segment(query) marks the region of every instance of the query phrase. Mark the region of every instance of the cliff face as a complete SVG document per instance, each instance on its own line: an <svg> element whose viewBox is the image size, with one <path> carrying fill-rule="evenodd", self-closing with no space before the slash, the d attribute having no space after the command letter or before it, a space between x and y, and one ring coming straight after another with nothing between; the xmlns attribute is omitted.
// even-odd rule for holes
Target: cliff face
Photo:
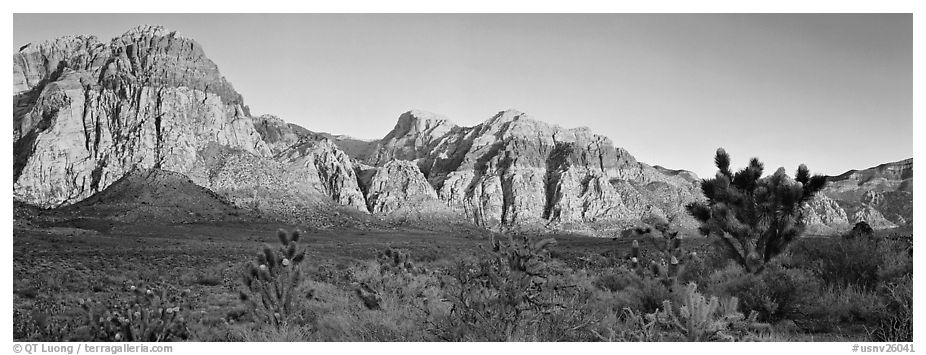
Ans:
<svg viewBox="0 0 926 355"><path fill-rule="evenodd" d="M690 225L690 219L676 208L667 211L663 205L670 203L685 203L697 198L696 186L687 174L682 177L663 173L652 167L638 162L627 152L614 146L608 138L594 134L587 128L567 129L535 120L521 112L511 110L501 112L481 124L471 127L460 127L437 115L419 111L411 111L401 115L395 128L381 140L368 163L378 165L395 160L414 161L440 198L448 207L464 212L474 223L491 228L503 228L528 225L554 226L568 222L613 221L616 225L625 224L649 214L658 214ZM671 192L664 196L663 189Z"/></svg>
<svg viewBox="0 0 926 355"><path fill-rule="evenodd" d="M241 203L245 194L254 199L262 190L278 190L298 185L299 190L281 191L282 198L299 204L324 203L328 200L360 208L365 205L355 179L349 158L328 141L297 134L299 130L279 121L272 124L251 118L242 98L224 78L195 41L158 27L143 26L105 43L93 37L70 37L24 46L14 57L14 199L43 207L54 207L72 204L102 190L132 171L156 168L185 175L198 185L222 192ZM283 132L269 130L274 124L281 124Z"/></svg>
<svg viewBox="0 0 926 355"><path fill-rule="evenodd" d="M195 41L159 27L141 26L105 43L94 37L72 36L24 46L13 56L14 120L14 200L47 208L74 205L120 181L119 195L147 180L190 182L218 194L224 202L294 221L314 221L335 207L351 213L369 213L387 218L451 221L464 220L492 229L539 228L591 230L606 235L647 218L659 217L689 228L696 223L684 210L685 204L702 198L694 173L644 164L606 138L585 128L568 129L540 121L515 110L502 111L477 126L461 127L442 116L422 111L402 113L394 129L379 141L366 141L309 130L268 115L253 118L243 100ZM912 224L912 159L831 177L831 184L805 210L811 225L826 233L845 229L862 220L879 229ZM155 180L138 177L158 170Z"/></svg>
<svg viewBox="0 0 926 355"><path fill-rule="evenodd" d="M835 219L836 223L828 223L832 230L840 232L848 230L858 222L867 222L873 229L881 229L912 226L913 200L912 188L913 160L907 159L901 161L888 163L862 170L852 170L840 175L829 177L827 186L818 199L822 198L828 206L828 210L840 217Z"/></svg>
<svg viewBox="0 0 926 355"><path fill-rule="evenodd" d="M17 199L44 207L51 207L79 201L106 187L134 168L156 168L188 174L197 164L199 151L206 143L214 142L254 154L266 154L267 150L244 111L240 97L219 74L214 63L205 58L198 44L161 28L139 27L105 44L92 37L71 37L24 47L14 58L14 99L19 109L14 114L14 194Z"/></svg>

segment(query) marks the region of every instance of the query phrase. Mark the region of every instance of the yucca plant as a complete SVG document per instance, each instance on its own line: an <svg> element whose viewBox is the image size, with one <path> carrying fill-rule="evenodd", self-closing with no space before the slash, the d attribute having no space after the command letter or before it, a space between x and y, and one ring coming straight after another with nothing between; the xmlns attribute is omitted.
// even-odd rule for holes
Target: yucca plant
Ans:
<svg viewBox="0 0 926 355"><path fill-rule="evenodd" d="M240 291L240 299L247 304L250 310L256 318L266 323L271 324L279 328L286 325L294 311L293 305L297 289L302 280L302 272L300 265L305 259L305 249L299 249L300 232L296 230L291 233L282 230L278 231L279 246L275 249L266 243L256 257L256 262L248 263L243 275L244 290Z"/></svg>
<svg viewBox="0 0 926 355"><path fill-rule="evenodd" d="M782 253L793 240L804 232L803 207L826 185L826 177L821 175L811 176L807 167L801 163L793 180L782 167L770 176L762 177L764 166L757 158L751 159L748 166L735 173L730 170L730 156L721 148L716 151L715 163L719 170L714 178L701 180L701 189L708 201L690 203L685 208L700 224L699 230L701 234L717 238L719 244L729 257L752 273L760 273L772 258Z"/></svg>

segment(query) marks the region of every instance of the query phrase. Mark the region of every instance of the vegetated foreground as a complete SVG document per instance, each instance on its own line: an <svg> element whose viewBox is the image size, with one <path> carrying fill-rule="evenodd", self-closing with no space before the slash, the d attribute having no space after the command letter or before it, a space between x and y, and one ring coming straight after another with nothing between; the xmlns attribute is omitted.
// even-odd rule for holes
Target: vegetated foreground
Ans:
<svg viewBox="0 0 926 355"><path fill-rule="evenodd" d="M118 225L101 231L63 226L15 226L14 231L14 339L18 341L113 340L156 341L609 341L736 340L783 341L911 341L912 297L912 259L906 242L871 236L803 239L791 247L791 253L756 277L716 256L705 237L685 236L675 250L665 247L670 238L657 231L631 239L602 239L556 235L554 243L473 233L459 234L410 229L372 231L306 232L282 245L274 224L216 223L165 225ZM304 257L287 256L290 243ZM676 252L685 254L673 265Z"/></svg>

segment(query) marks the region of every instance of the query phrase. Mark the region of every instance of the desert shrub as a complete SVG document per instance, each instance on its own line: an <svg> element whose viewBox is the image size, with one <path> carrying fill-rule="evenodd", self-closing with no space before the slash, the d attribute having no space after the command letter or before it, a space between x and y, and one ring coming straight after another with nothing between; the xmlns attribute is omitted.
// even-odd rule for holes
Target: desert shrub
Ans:
<svg viewBox="0 0 926 355"><path fill-rule="evenodd" d="M732 261L720 252L721 248L715 246L707 245L704 249L689 253L690 256L686 263L684 268L678 276L679 282L685 284L693 282L700 285L706 284L711 275L716 271L724 268Z"/></svg>
<svg viewBox="0 0 926 355"><path fill-rule="evenodd" d="M666 286L663 279L650 276L649 272L643 273L625 268L619 267L610 270L595 280L595 286L613 293L609 301L613 309L620 311L626 308L639 312L650 313L655 311L662 306L664 300L673 300L673 293L671 288Z"/></svg>
<svg viewBox="0 0 926 355"><path fill-rule="evenodd" d="M670 292L678 288L680 275L684 272L687 262L692 258L691 254L685 252L682 246L682 238L678 231L671 229L668 222L661 218L657 218L653 223L655 229L660 232L661 237L650 239L652 252L645 259L641 251L639 240L634 240L631 249L629 261L631 269L642 278L656 280L660 283Z"/></svg>
<svg viewBox="0 0 926 355"><path fill-rule="evenodd" d="M616 268L611 268L603 270L593 281L593 286L599 289L606 291L614 292L622 290L630 285L633 281L632 279L635 274L626 268L620 267Z"/></svg>
<svg viewBox="0 0 926 355"><path fill-rule="evenodd" d="M678 232L670 228L669 223L658 217L653 223L655 229L660 232L661 237L652 238L647 240L648 250L642 250L639 240L634 240L624 266L612 269L612 273L599 277L594 285L618 294L612 299L618 303L613 308L620 310L625 308L645 313L652 313L662 306L664 301L673 299L673 293L680 288L679 280L686 270L686 266L694 256L682 248L682 239Z"/></svg>
<svg viewBox="0 0 926 355"><path fill-rule="evenodd" d="M878 277L882 283L894 283L903 282L907 277L912 277L913 269L913 245L912 236L908 235L899 235L893 234L888 237L879 240L878 248L881 252L882 258L882 263L879 268Z"/></svg>
<svg viewBox="0 0 926 355"><path fill-rule="evenodd" d="M176 291L166 285L156 288L150 288L143 285L131 285L127 287L133 295L130 301L99 301L91 299L81 299L80 304L86 312L85 324L76 330L74 340L95 341L142 341L149 342L186 340L191 336L186 320L180 313L190 308L185 300L190 290Z"/></svg>
<svg viewBox="0 0 926 355"><path fill-rule="evenodd" d="M818 297L816 304L817 309L814 313L829 320L832 324L865 323L877 322L885 310L885 302L877 292L855 285L841 286L829 285L824 287Z"/></svg>
<svg viewBox="0 0 926 355"><path fill-rule="evenodd" d="M857 223L853 226L852 230L844 235L844 238L872 238L874 235L874 230L866 221L862 221Z"/></svg>
<svg viewBox="0 0 926 355"><path fill-rule="evenodd" d="M611 314L606 318L596 327L589 330L600 340L608 342L654 342L663 341L663 337L661 332L657 331L655 317L648 317L641 312L637 312L629 308L624 308L618 313Z"/></svg>
<svg viewBox="0 0 926 355"><path fill-rule="evenodd" d="M794 247L790 254L789 263L793 266L808 270L819 276L825 282L830 285L845 287L851 285L855 285L868 289L876 288L880 281L887 281L912 274L912 258L904 242L891 240L861 237L851 238L816 238L803 240Z"/></svg>
<svg viewBox="0 0 926 355"><path fill-rule="evenodd" d="M645 313L626 308L604 320L600 326L590 330L602 341L734 341L743 340L754 335L752 330L757 324L757 313L753 312L747 317L738 310L738 300L734 297L718 298L714 296L707 298L697 291L697 284L691 283L677 290L677 301L664 300L659 308L653 312Z"/></svg>
<svg viewBox="0 0 926 355"><path fill-rule="evenodd" d="M878 270L883 261L875 241L867 238L815 238L811 240L803 241L792 250L790 261L792 265L811 271L818 275L828 284L838 286L859 285L863 287L871 287L878 282Z"/></svg>
<svg viewBox="0 0 926 355"><path fill-rule="evenodd" d="M211 267L203 269L190 269L187 271L180 274L179 279L179 283L183 285L219 286L223 284L224 278L223 280L224 274L222 269L217 267Z"/></svg>
<svg viewBox="0 0 926 355"><path fill-rule="evenodd" d="M532 242L526 236L510 237L507 245L493 240L492 247L480 258L461 258L447 270L442 278L444 297L451 306L446 316L434 318L438 339L456 341L496 341L557 339L562 340L579 340L590 335L582 329L594 323L594 312L589 308L592 289L590 278L586 278L581 286L567 276L565 270L553 264L549 256L549 249L556 240L550 239Z"/></svg>
<svg viewBox="0 0 926 355"><path fill-rule="evenodd" d="M278 234L280 245L275 251L270 245L265 245L258 254L256 262L248 263L243 273L243 281L245 289L240 291L239 296L256 318L266 324L270 324L278 328L286 326L290 322L302 320L292 318L297 313L294 305L302 280L302 271L299 265L305 260L305 250L298 247L300 235L299 231L294 231L289 234L279 229Z"/></svg>
<svg viewBox="0 0 926 355"><path fill-rule="evenodd" d="M826 185L826 177L821 175L811 176L806 166L800 165L794 179L790 178L781 167L771 176L761 177L765 166L756 158L751 159L748 166L735 173L730 170L730 157L722 148L717 150L715 160L718 171L715 178L702 180L701 189L708 201L691 203L686 206L688 212L700 222L699 233L720 240L723 252L750 273L758 273L777 256L785 251L790 243L805 231L802 206Z"/></svg>
<svg viewBox="0 0 926 355"><path fill-rule="evenodd" d="M436 340L433 329L432 315L446 313L450 307L441 303L440 279L431 271L416 265L408 251L389 248L380 253L377 260L365 262L351 267L348 281L354 293L351 299L358 307L353 310L353 329L349 330L354 338L369 341L423 341Z"/></svg>
<svg viewBox="0 0 926 355"><path fill-rule="evenodd" d="M912 276L906 276L898 280L887 283L882 286L880 291L885 303L885 307L878 320L877 325L869 330L869 334L872 341L883 342L913 342L913 303Z"/></svg>
<svg viewBox="0 0 926 355"><path fill-rule="evenodd" d="M417 265L407 250L389 248L377 254L377 258L353 263L332 265L327 264L307 265L306 270L314 276L305 281L303 287L310 292L303 298L297 299L299 318L304 319L303 324L290 324L289 329L276 330L272 329L260 330L263 334L258 338L249 335L243 338L254 339L276 339L298 338L304 341L429 341L440 340L435 334L432 319L448 313L450 306L441 301L440 280L433 271Z"/></svg>
<svg viewBox="0 0 926 355"><path fill-rule="evenodd" d="M71 331L75 328L75 324L66 320L52 316L55 314L61 314L63 310L60 304L49 304L45 302L40 302L40 310L21 310L14 307L13 314L13 339L17 341L62 341L69 340Z"/></svg>
<svg viewBox="0 0 926 355"><path fill-rule="evenodd" d="M774 263L765 268L764 272L757 274L746 272L741 266L733 264L714 273L710 278L706 289L712 295L738 297L740 304L740 310L744 312L754 311L758 312L759 320L769 322L784 319L790 319L796 321L811 321L817 318L809 312L813 309L822 284L820 280L808 271L799 269L789 269Z"/></svg>

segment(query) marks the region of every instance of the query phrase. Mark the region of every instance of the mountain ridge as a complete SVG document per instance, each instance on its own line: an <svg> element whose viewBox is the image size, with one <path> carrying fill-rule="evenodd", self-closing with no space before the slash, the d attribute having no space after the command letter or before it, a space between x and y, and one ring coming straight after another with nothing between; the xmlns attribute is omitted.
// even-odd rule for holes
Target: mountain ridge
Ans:
<svg viewBox="0 0 926 355"><path fill-rule="evenodd" d="M415 109L399 115L395 127L381 139L368 141L308 129L271 115L252 116L243 99L195 41L159 26L137 26L107 43L92 36L69 36L24 46L14 56L14 200L47 208L79 205L138 171L165 171L166 181L183 181L170 177L177 173L239 208L259 211L292 223L318 223L320 214L337 210L370 215L383 220L426 220L431 216L464 221L492 230L530 229L575 231L608 236L655 215L683 227L694 227L694 220L684 212L684 204L701 199L697 174L638 162L629 152L586 127L566 128L541 121L523 112L508 108L471 127L459 126L443 115ZM810 219L833 230L845 229L853 220L872 220L876 229L912 223L912 163L912 159L871 168L839 174L836 186L811 207Z"/></svg>

